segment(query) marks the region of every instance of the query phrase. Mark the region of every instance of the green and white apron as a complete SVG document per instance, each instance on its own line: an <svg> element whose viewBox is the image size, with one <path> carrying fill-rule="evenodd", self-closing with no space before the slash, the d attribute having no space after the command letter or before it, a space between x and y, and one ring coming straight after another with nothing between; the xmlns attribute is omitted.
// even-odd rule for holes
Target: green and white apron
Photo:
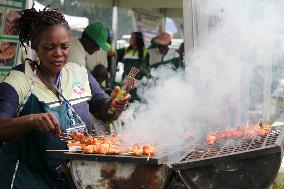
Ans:
<svg viewBox="0 0 284 189"><path fill-rule="evenodd" d="M65 161L61 152L47 152L46 149L67 149L66 142L51 134L44 134L34 129L13 141L5 142L1 150L0 157L0 172L5 174L0 176L0 188L6 189L51 189L67 189L71 188L64 175L57 172L56 168ZM62 133L67 131L66 130L73 122L81 124L80 119L76 118L75 114L70 115L70 109L68 104L64 101L54 106L55 103L46 103L45 100L47 101L51 98L41 99L37 97L40 92L35 85L35 77L33 77L29 90L26 97L22 99L22 105L19 111L19 116L41 113L52 112L54 113L60 123Z"/></svg>

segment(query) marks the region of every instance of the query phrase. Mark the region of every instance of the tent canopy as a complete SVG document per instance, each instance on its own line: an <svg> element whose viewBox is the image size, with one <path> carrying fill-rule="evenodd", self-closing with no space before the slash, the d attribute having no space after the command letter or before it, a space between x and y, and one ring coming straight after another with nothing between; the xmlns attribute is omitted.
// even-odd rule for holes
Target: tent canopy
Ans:
<svg viewBox="0 0 284 189"><path fill-rule="evenodd" d="M72 16L64 14L65 18L69 25L71 29L76 30L80 30L78 31L82 30L87 27L89 23L89 19L86 17L82 17ZM42 10L46 7L45 6L36 1L34 1L34 8L38 10Z"/></svg>
<svg viewBox="0 0 284 189"><path fill-rule="evenodd" d="M160 9L163 14L168 17L182 17L183 12L182 7L183 9L183 0L134 0L81 0L82 3L90 3L104 6L109 7L111 7L115 5L120 8L136 8L155 9Z"/></svg>

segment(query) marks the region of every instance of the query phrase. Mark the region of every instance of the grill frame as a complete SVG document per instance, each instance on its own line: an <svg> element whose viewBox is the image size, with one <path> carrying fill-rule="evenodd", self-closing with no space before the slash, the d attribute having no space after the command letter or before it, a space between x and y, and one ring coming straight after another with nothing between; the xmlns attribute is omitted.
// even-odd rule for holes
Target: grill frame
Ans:
<svg viewBox="0 0 284 189"><path fill-rule="evenodd" d="M214 188L223 189L241 189L268 189L271 185L277 174L280 166L282 157L280 152L276 152L278 153L255 157L250 159L230 161L217 162L210 165L179 170L176 171L183 182L188 188L195 189L216 189Z"/></svg>
<svg viewBox="0 0 284 189"><path fill-rule="evenodd" d="M171 155L170 154L164 155L150 156L148 160L148 156L144 156L124 155L116 155L92 154L87 154L72 152L65 152L64 155L64 157L70 160L81 160L92 161L111 162L130 163L146 164L153 165L162 165L167 164L164 162L167 162L171 157Z"/></svg>
<svg viewBox="0 0 284 189"><path fill-rule="evenodd" d="M280 152L282 155L283 149L283 138L284 132L283 134L284 129L282 124L281 126L273 126L271 132L265 137L261 137L265 140L264 142L260 148L248 149L244 151L233 152L225 153L221 155L210 156L206 157L196 158L189 159L191 154L198 151L195 149L202 149L203 151L199 154L203 154L204 155L209 152L208 151L212 145L208 145L207 146L206 141L197 147L193 147L190 151L182 160L177 163L173 164L173 169L175 170L179 170L197 167L200 167L216 163L216 162L231 161L235 161L249 159L260 156L263 156ZM218 142L222 144L222 141L218 141L213 145L218 145ZM278 133L277 138L275 138L275 132L277 132ZM203 150L204 149L200 147L207 147L207 150ZM254 141L259 138L255 137L257 138L255 138L250 141Z"/></svg>
<svg viewBox="0 0 284 189"><path fill-rule="evenodd" d="M138 163L105 162L99 161L73 160L70 160L68 171L70 172L70 178L76 188L82 188L110 189L124 189L129 188L146 189L165 189L168 184L168 181L171 174L172 170L165 165L146 165Z"/></svg>

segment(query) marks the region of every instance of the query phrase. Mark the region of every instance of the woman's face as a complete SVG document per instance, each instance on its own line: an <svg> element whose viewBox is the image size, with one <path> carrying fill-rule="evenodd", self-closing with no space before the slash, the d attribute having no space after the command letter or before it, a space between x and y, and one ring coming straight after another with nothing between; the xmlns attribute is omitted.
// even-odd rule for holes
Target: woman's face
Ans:
<svg viewBox="0 0 284 189"><path fill-rule="evenodd" d="M57 74L63 67L66 63L69 56L70 37L70 33L69 32L64 26L60 25L55 25L57 26L52 26L47 28L47 29L42 31L39 41L35 49L40 60L40 64L45 70L51 74Z"/></svg>
<svg viewBox="0 0 284 189"><path fill-rule="evenodd" d="M130 44L130 46L135 47L137 46L136 42L136 38L135 34L131 34L131 37L129 42Z"/></svg>

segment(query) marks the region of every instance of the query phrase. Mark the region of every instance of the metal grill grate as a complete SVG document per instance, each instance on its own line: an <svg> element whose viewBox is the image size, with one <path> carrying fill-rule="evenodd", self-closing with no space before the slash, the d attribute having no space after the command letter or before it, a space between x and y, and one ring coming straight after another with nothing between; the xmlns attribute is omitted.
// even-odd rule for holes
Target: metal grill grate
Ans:
<svg viewBox="0 0 284 189"><path fill-rule="evenodd" d="M276 127L271 129L271 131L268 135L264 136L258 136L254 138L250 138L239 140L241 139L229 140L220 140L215 143L216 144L210 145L209 145L205 142L198 146L194 146L190 151L190 153L179 163L181 163L194 160L195 161L206 159L214 157L229 155L232 155L236 153L240 153L244 152L253 151L257 149L261 149L265 147L273 146L275 143L281 131Z"/></svg>
<svg viewBox="0 0 284 189"><path fill-rule="evenodd" d="M270 133L265 136L256 136L255 138L231 139L217 141L211 145L207 144L210 140L210 136L203 142L190 147L190 151L185 151L182 160L172 165L173 169L176 170L183 182L190 188L224 188L240 189L238 188L250 189L269 188L269 187L275 178L280 167L283 153L284 133L283 131L284 127L282 126L272 127Z"/></svg>

